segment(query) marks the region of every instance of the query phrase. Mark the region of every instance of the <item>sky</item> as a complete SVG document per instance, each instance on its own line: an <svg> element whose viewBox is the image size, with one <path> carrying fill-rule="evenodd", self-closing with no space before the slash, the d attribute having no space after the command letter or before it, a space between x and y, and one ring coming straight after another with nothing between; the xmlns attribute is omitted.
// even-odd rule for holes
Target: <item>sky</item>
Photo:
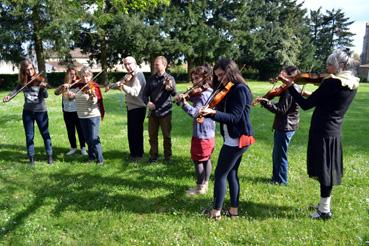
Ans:
<svg viewBox="0 0 369 246"><path fill-rule="evenodd" d="M325 13L325 10L341 9L345 16L350 18L350 21L355 21L350 27L352 33L357 34L352 38L354 39L352 48L355 53L361 54L363 45L363 39L365 34L366 24L369 20L369 0L304 0L304 7L308 9L315 10L322 6L322 13ZM298 0L298 2L303 2L303 0Z"/></svg>

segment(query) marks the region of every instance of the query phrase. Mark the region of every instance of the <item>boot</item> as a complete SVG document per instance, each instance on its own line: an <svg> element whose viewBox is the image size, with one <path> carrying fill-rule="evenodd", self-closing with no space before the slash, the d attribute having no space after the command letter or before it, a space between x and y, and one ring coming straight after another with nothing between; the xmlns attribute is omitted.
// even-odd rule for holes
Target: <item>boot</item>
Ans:
<svg viewBox="0 0 369 246"><path fill-rule="evenodd" d="M52 155L48 155L48 161L47 161L49 165L52 165L53 163L53 159Z"/></svg>

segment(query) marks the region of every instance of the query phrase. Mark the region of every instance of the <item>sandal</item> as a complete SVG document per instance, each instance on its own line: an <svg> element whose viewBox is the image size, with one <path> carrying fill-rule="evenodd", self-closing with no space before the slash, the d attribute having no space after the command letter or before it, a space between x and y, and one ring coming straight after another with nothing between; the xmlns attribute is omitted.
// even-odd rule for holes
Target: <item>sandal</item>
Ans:
<svg viewBox="0 0 369 246"><path fill-rule="evenodd" d="M221 214L219 213L220 214L216 214L212 211L214 211L213 209L209 210L210 209L205 209L203 212L203 213L207 218L216 220L217 221L221 220Z"/></svg>
<svg viewBox="0 0 369 246"><path fill-rule="evenodd" d="M228 209L226 212L225 210L225 215L231 219L236 219L240 216L237 214L232 214Z"/></svg>

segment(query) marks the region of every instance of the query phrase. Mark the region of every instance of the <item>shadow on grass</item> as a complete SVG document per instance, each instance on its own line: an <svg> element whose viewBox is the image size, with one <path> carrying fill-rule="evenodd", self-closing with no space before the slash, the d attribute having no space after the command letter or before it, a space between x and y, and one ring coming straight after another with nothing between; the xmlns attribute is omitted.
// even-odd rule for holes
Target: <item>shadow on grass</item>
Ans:
<svg viewBox="0 0 369 246"><path fill-rule="evenodd" d="M34 199L24 210L19 212L9 219L5 224L1 225L0 238L15 230L24 223L33 214L42 207L50 203L51 200L55 201L55 205L51 213L55 216L62 216L63 212L70 211L74 212L111 210L117 212L127 212L139 214L166 214L170 215L185 214L189 217L200 216L203 209L211 206L209 198L202 197L190 198L186 197L185 192L187 185L178 184L170 180L156 179L157 175L163 175L164 171L168 173L175 172L169 176L181 178L188 174L173 171L180 168L176 166L167 165L163 168L159 167L144 167L139 170L139 177L133 177L129 175L122 176L105 176L99 172L95 174L83 172L72 173L66 168L55 173L50 174L47 183L38 183L33 191ZM293 208L285 206L279 206L272 204L258 203L241 200L240 204L241 210L240 215L249 219L264 220L273 217L290 218L295 217ZM13 186L14 182L7 182L6 178L2 178L4 183ZM45 180L39 178L35 177L36 180Z"/></svg>

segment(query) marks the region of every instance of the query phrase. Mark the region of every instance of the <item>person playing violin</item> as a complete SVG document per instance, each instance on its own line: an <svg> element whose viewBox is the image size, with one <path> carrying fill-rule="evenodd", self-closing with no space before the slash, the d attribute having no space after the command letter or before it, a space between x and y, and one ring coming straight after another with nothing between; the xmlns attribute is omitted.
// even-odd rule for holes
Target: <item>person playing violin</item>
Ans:
<svg viewBox="0 0 369 246"><path fill-rule="evenodd" d="M24 102L22 117L26 138L27 153L29 160L29 164L33 166L35 163L34 132L34 122L36 121L40 132L44 141L45 149L48 157L47 160L48 164L53 164L53 159L52 155L53 153L51 139L48 128L49 120L45 100L48 96L47 85L45 78L37 74L31 60L27 59L20 62L19 79L19 83L15 89L2 99L5 103L12 99L19 91L23 86ZM29 82L31 83L26 86L25 85Z"/></svg>
<svg viewBox="0 0 369 246"><path fill-rule="evenodd" d="M81 149L81 155L88 156L85 146L85 140L78 116L77 111L75 99L70 99L67 95L69 91L75 93L79 90L77 84L81 80L77 75L77 71L75 67L69 66L67 69L66 74L64 80L64 84L60 85L55 91L55 95L58 95L62 94L62 104L63 116L65 124L67 130L68 138L70 145L70 150L65 155L72 155L76 153L77 149L76 137L75 134L77 129L78 137Z"/></svg>
<svg viewBox="0 0 369 246"><path fill-rule="evenodd" d="M130 160L135 161L139 160L143 158L144 150L144 123L146 112L146 105L143 100L143 92L146 84L146 80L143 73L140 70L134 57L129 56L123 59L123 63L127 71L127 73L123 80L117 82L110 85L109 87L113 89L121 88L126 95L125 99L127 108L127 129L129 147L130 155Z"/></svg>
<svg viewBox="0 0 369 246"><path fill-rule="evenodd" d="M154 62L154 74L149 79L144 90L143 98L149 110L148 118L148 125L150 149L150 157L148 161L150 163L156 162L158 158L158 131L160 125L163 135L164 157L165 162L171 160L172 154L171 131L172 126L171 122L172 118L172 97L176 95L176 86L175 79L170 74L166 72L167 60L164 56L157 56Z"/></svg>
<svg viewBox="0 0 369 246"><path fill-rule="evenodd" d="M295 88L293 79L290 78L282 71L279 77L288 87L290 93L304 111L315 107L311 120L307 152L307 170L309 177L319 180L320 186L320 203L315 207L316 211L310 216L314 219L328 219L332 217L331 205L331 194L333 186L341 184L341 180L343 175L343 158L341 138L341 132L343 120L346 113L356 94L359 84L359 78L356 77L355 61L350 57L349 50L337 49L327 58L326 65L327 71L330 75L323 80L318 88L305 100Z"/></svg>
<svg viewBox="0 0 369 246"><path fill-rule="evenodd" d="M271 184L288 185L288 150L289 144L299 125L299 107L293 98L289 93L288 90L284 90L279 96L279 101L275 103L268 99L268 96L260 97L256 98L255 101L260 103L262 107L275 114L273 126L274 132L274 143L272 155L272 160L273 164ZM297 68L293 66L289 66L284 69L289 76L295 76L299 72Z"/></svg>
<svg viewBox="0 0 369 246"><path fill-rule="evenodd" d="M99 86L95 81L91 81L92 77L92 72L89 67L83 66L80 71L81 79L81 83L77 84L78 90L74 92L70 90L67 93L67 97L70 99L75 99L77 112L83 132L86 141L88 146L88 156L90 162L96 160L98 165L103 165L103 161L104 161L102 148L99 135L100 129L100 122L103 118L105 113L101 91Z"/></svg>
<svg viewBox="0 0 369 246"><path fill-rule="evenodd" d="M196 119L199 113L200 108L203 107L213 91L211 87L212 83L212 68L207 63L205 65L196 67L191 71L190 75L193 85L192 91L189 93L189 97L188 99L182 94L177 95L176 99L181 105L184 111L193 118L193 127L191 145L191 158L195 165L195 171L197 179L196 186L186 191L188 195L206 194L208 190L208 183L212 169L211 160L211 156L213 152L215 144L215 123L211 118L206 118L202 124L198 123ZM188 101L192 102L192 107L188 102Z"/></svg>
<svg viewBox="0 0 369 246"><path fill-rule="evenodd" d="M238 176L238 169L241 163L242 155L255 140L249 114L251 109L252 95L250 90L240 72L238 67L234 61L224 58L219 59L214 67L214 79L215 85L225 86L230 83L234 84L220 102L217 104L215 109L208 107L204 107L199 111L204 117L208 117L220 123L220 129L224 142L219 154L218 161L215 172L214 195L214 200L213 209L207 214L210 218L221 219L221 212L226 192L226 185L227 179L229 184L231 205L227 215L234 219L238 214L240 187Z"/></svg>

